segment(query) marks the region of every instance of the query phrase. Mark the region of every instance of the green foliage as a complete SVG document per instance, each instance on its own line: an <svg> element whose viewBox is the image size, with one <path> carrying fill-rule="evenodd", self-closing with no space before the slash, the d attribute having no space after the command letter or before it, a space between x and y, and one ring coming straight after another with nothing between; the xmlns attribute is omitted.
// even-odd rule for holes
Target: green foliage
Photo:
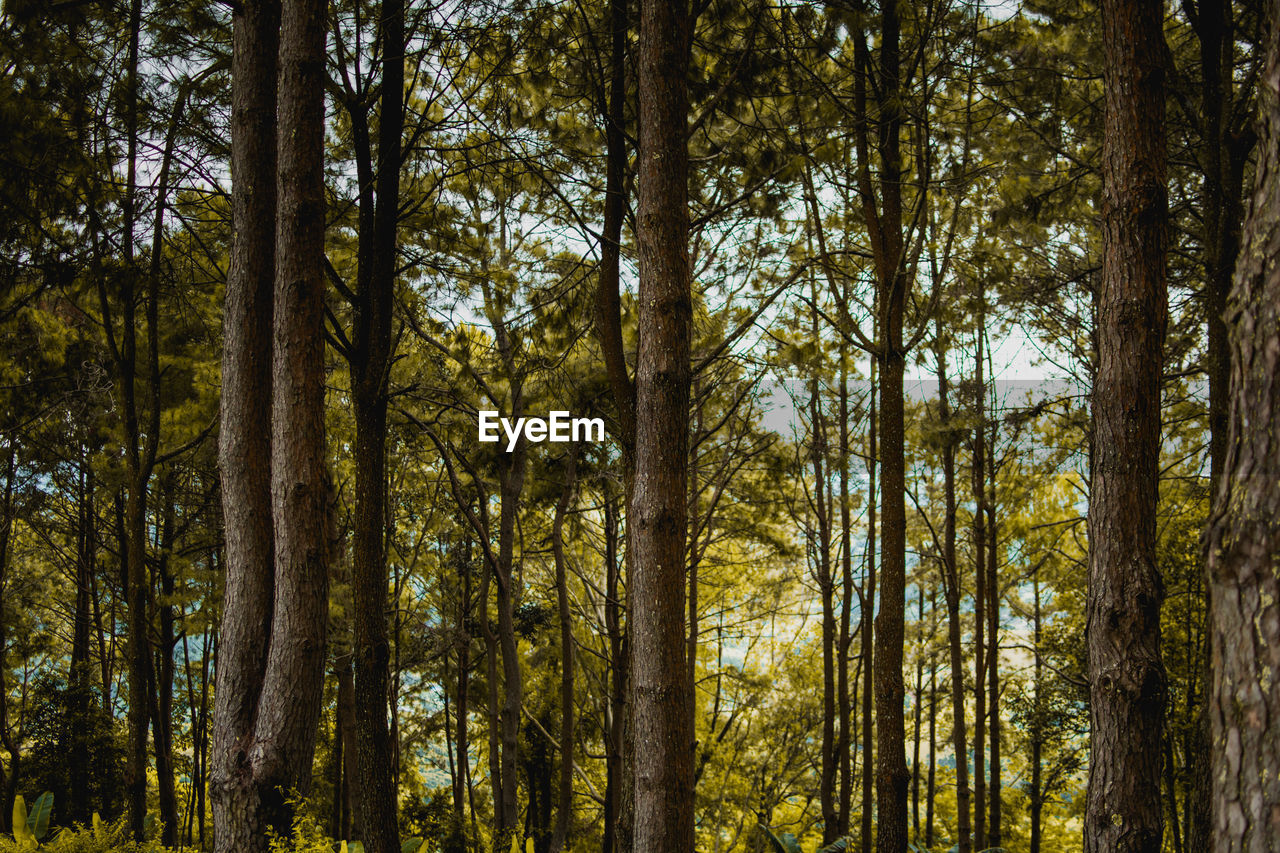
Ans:
<svg viewBox="0 0 1280 853"><path fill-rule="evenodd" d="M12 823L15 843L24 848L36 846L37 840L28 825L28 816L24 798L20 794L15 797L13 808Z"/></svg>
<svg viewBox="0 0 1280 853"><path fill-rule="evenodd" d="M48 832L50 818L54 797L53 793L46 791L40 795L34 803L26 819L26 826L31 835L38 841L43 839Z"/></svg>
<svg viewBox="0 0 1280 853"><path fill-rule="evenodd" d="M95 810L111 820L119 815L124 751L121 735L111 717L103 710L96 691L41 678L32 691L27 733L31 744L24 770L24 786L51 792L55 806L54 823L64 826L87 820ZM72 797L73 781L78 774L83 781L84 803L74 803Z"/></svg>
<svg viewBox="0 0 1280 853"><path fill-rule="evenodd" d="M43 840L49 830L48 817L51 812L53 796L47 792L33 803L31 813L27 813L21 795L15 799L14 826L20 836L13 839L0 838L0 853L16 853L38 849L43 853L170 853L155 840L136 842L130 839L123 820L108 824L95 813L92 826L56 829L50 838ZM18 819L20 805L25 819L19 824Z"/></svg>
<svg viewBox="0 0 1280 853"><path fill-rule="evenodd" d="M758 823L759 827L769 842L772 850L776 853L802 853L799 842L793 834L784 832L780 835L775 835L770 828L762 823Z"/></svg>

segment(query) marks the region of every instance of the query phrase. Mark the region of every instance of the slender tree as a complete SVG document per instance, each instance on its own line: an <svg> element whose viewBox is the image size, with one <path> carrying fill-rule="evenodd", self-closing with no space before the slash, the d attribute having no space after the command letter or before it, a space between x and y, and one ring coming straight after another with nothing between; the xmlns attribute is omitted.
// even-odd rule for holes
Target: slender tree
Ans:
<svg viewBox="0 0 1280 853"><path fill-rule="evenodd" d="M402 135L404 123L404 0L383 0L377 33L382 59L381 104L379 119L375 198L361 192L360 264L355 302L355 324L350 352L355 430L355 511L352 560L357 797L364 846L369 853L395 853L400 845L388 723L390 648L387 632L386 495L387 388L392 346L392 308L394 299ZM355 143L366 173L372 171L367 127Z"/></svg>
<svg viewBox="0 0 1280 853"><path fill-rule="evenodd" d="M274 590L274 546L270 486L270 434L272 383L271 363L276 211L276 159L277 55L281 5L275 0L246 0L233 11L231 154L232 172L232 245L225 300L219 468L223 502L226 577L215 698L210 789L217 851L260 850L266 846L254 837L266 829L246 744L252 732L266 666Z"/></svg>
<svg viewBox="0 0 1280 853"><path fill-rule="evenodd" d="M1102 216L1102 270L1097 302L1097 369L1092 400L1091 483L1089 514L1089 582L1086 609L1091 708L1090 771L1084 834L1087 853L1155 853L1162 847L1163 817L1160 796L1161 747L1166 681L1160 647L1161 580L1155 559L1162 351L1166 320L1166 258L1167 244L1163 4L1157 0L1106 0L1102 6L1104 109Z"/></svg>
<svg viewBox="0 0 1280 853"><path fill-rule="evenodd" d="M646 413L636 424L633 542L631 682L634 707L635 773L634 848L647 853L683 853L693 849L693 735L685 655L685 573L689 412L690 408L692 305L688 252L687 80L690 45L690 24L687 0L642 0L637 69L640 104L638 161L639 347L636 377L636 411Z"/></svg>

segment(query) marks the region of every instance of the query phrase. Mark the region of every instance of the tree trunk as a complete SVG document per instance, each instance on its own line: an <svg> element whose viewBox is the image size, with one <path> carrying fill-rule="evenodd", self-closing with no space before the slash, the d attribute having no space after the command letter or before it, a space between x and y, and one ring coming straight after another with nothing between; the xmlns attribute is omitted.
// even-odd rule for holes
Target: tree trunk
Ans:
<svg viewBox="0 0 1280 853"><path fill-rule="evenodd" d="M147 681L150 661L148 597L145 560L146 532L146 501L150 469L143 446L137 395L138 366L137 361L137 270L133 268L138 134L139 68L139 45L141 37L141 0L130 0L126 82L127 177L123 205L124 233L121 244L128 267L123 279L120 345L116 352L117 378L122 404L126 476L124 522L126 541L124 586L127 627L128 705L128 750L125 774L130 834L135 840L142 841L147 807L147 745L149 699Z"/></svg>
<svg viewBox="0 0 1280 853"><path fill-rule="evenodd" d="M523 679L515 626L516 576L514 569L515 534L519 500L523 489L527 459L527 447L522 439L513 453L503 455L499 461L500 496L499 545L495 578L497 582L498 644L501 653L503 697L499 718L502 751L501 756L501 783L499 794L502 800L502 817L495 840L502 845L497 849L505 853L518 829L518 756L521 708L523 699ZM513 383L516 387L516 401L513 405L513 418L523 414L517 383Z"/></svg>
<svg viewBox="0 0 1280 853"><path fill-rule="evenodd" d="M1042 813L1044 797L1042 781L1042 752L1044 736L1044 713L1042 691L1043 666L1041 657L1042 627L1040 596L1039 571L1037 566L1032 575L1033 609L1033 677L1034 701L1032 715L1028 728L1031 750L1031 776L1029 792L1030 844L1029 853L1041 853Z"/></svg>
<svg viewBox="0 0 1280 853"><path fill-rule="evenodd" d="M903 288L891 287L885 312L885 353L882 368L880 416L882 484L881 573L880 605L876 618L876 667L874 673L877 733L877 850L881 853L901 853L908 843L907 806L909 777L905 757L903 658L905 602L905 535L904 375L905 359L902 347Z"/></svg>
<svg viewBox="0 0 1280 853"><path fill-rule="evenodd" d="M573 780L573 752L575 741L574 704L574 675L575 659L567 574L567 558L564 547L563 528L565 516L572 500L576 481L576 446L571 445L567 455L562 492L556 506L552 530L552 542L556 571L557 604L560 627L561 678L560 769L556 822L549 850L558 853L569 846L572 814Z"/></svg>
<svg viewBox="0 0 1280 853"><path fill-rule="evenodd" d="M836 840L838 827L835 798L836 757L835 750L836 702L835 657L838 652L834 606L834 585L831 571L830 550L831 539L829 506L826 497L828 478L824 463L827 454L824 419L819 400L819 386L816 378L811 385L810 410L813 434L811 451L813 470L813 499L817 528L817 544L812 545L822 610L822 659L823 663L822 700L822 734L820 764L819 799L822 817L824 846ZM815 338L817 333L815 316Z"/></svg>
<svg viewBox="0 0 1280 853"><path fill-rule="evenodd" d="M489 619L489 593L495 570L491 562L486 559L485 570L481 584L478 620L481 627L485 643L485 662L486 668L488 748L489 781L493 800L494 816L493 828L495 837L507 822L504 812L502 755L498 665L500 655L497 638Z"/></svg>
<svg viewBox="0 0 1280 853"><path fill-rule="evenodd" d="M1165 257L1167 241L1165 168L1163 4L1155 0L1106 0L1102 7L1105 106L1104 113L1102 222L1103 264L1097 314L1098 367L1093 395L1092 476L1089 516L1090 570L1086 609L1091 701L1090 773L1084 833L1086 853L1157 853L1162 844L1163 820L1160 798L1161 741L1167 684L1160 649L1160 613L1163 591L1155 560L1162 350L1166 319Z"/></svg>
<svg viewBox="0 0 1280 853"><path fill-rule="evenodd" d="M216 677L209 790L213 814L215 849L222 853L266 850L264 817L260 812L247 749L266 666L274 592L272 515L270 485L271 365L276 199L276 145L277 53L280 5L276 0L243 0L233 13L231 150L232 186L232 243L224 310L221 415L219 464L225 537L225 590Z"/></svg>
<svg viewBox="0 0 1280 853"><path fill-rule="evenodd" d="M7 653L7 639L4 594L9 581L10 551L13 530L14 510L13 502L16 473L16 442L10 439L6 442L7 448L3 497L0 503L0 659ZM21 763L21 745L13 735L8 712L8 687L5 667L0 666L0 740L9 755L8 779L0 772L0 781L4 786L3 813L0 817L4 831L12 831L11 815Z"/></svg>
<svg viewBox="0 0 1280 853"><path fill-rule="evenodd" d="M974 688L975 710L974 734L974 844L977 851L988 847L986 833L986 702L985 679L987 674L985 633L986 629L987 569L985 556L987 541L985 530L986 512L986 480L984 348L985 336L985 293L981 270L979 270L979 301L975 372L975 422L972 461L972 491L975 505L972 527L975 584L974 603Z"/></svg>
<svg viewBox="0 0 1280 853"><path fill-rule="evenodd" d="M990 440L987 444L987 465L989 488L986 502L988 543L987 553L988 675L988 703L990 718L989 730L990 734L989 804L990 814L987 839L988 847L1001 847L1001 757L1000 748L1001 726L999 707L999 625L1001 598L998 576L996 508L996 472L994 451L997 427L993 412Z"/></svg>
<svg viewBox="0 0 1280 853"><path fill-rule="evenodd" d="M275 586L271 642L250 755L264 800L281 835L291 829L292 810L279 798L293 789L303 796L310 790L312 761L321 706L328 616L328 558L333 534L324 417L324 253L325 3L320 0L285 0L282 8L279 65L277 218L271 449L272 503L275 538Z"/></svg>
<svg viewBox="0 0 1280 853"><path fill-rule="evenodd" d="M152 736L154 749L161 826L160 841L166 847L176 847L179 822L175 780L172 713L174 670L173 657L176 646L174 605L175 581L170 564L174 533L175 509L171 476L162 479L163 509L161 523L160 553L157 563L162 599L157 605L159 613L159 638L154 673Z"/></svg>
<svg viewBox="0 0 1280 853"><path fill-rule="evenodd" d="M840 347L839 458L840 469L839 476L841 503L840 519L841 529L841 606L837 663L837 689L839 728L836 749L840 781L837 811L838 820L837 837L845 837L849 835L851 802L853 785L852 756L852 736L853 698L849 677L849 659L851 643L851 614L853 598L851 507L849 485L849 445L848 364L844 343Z"/></svg>
<svg viewBox="0 0 1280 853"><path fill-rule="evenodd" d="M79 488L75 603L71 657L68 683L72 692L73 724L83 730L91 709L91 692L92 673L90 663L91 589L97 553L96 512L94 505L95 479L86 452L82 454L78 480ZM69 791L70 800L63 815L69 824L81 823L88 824L91 819L87 773L73 773L70 780ZM89 766L89 745L86 738L81 734L73 737L69 757L73 766L85 767ZM9 442L11 460L6 472L5 517L6 533L0 540L0 549L7 550L9 517L13 472L13 443ZM0 552L0 562L6 558Z"/></svg>
<svg viewBox="0 0 1280 853"><path fill-rule="evenodd" d="M606 786L602 853L621 853L630 847L623 844L630 839L623 833L630 827L620 818L627 800L624 755L628 652L621 625L619 545L619 526L617 500L613 494L607 492L604 505L605 558L606 562L605 623L608 641L610 677L606 733Z"/></svg>
<svg viewBox="0 0 1280 853"><path fill-rule="evenodd" d="M920 755L922 720L922 711L924 662L923 649L920 648L916 663L915 681L913 693L913 738L910 792L911 800L912 835L918 843L920 835ZM924 618L923 590L918 589L918 624L922 627Z"/></svg>
<svg viewBox="0 0 1280 853"><path fill-rule="evenodd" d="M626 210L627 137L625 133L626 53L628 30L628 0L609 0L610 49L608 102L605 108L606 175L600 265L594 317L594 324L618 417L617 437L622 450L624 523L629 542L633 517L631 505L635 481L636 389L628 371L623 336L620 291L621 234ZM624 608L618 597L621 568L616 559L618 517L613 507L613 549L606 569L611 590L606 599L606 621L609 635L611 687L608 756L606 760L607 781L603 839L604 853L632 853L635 798L633 722L630 683L630 644L620 618L624 609L630 619L630 596ZM629 578L634 552L628 547L625 560Z"/></svg>
<svg viewBox="0 0 1280 853"><path fill-rule="evenodd" d="M862 668L863 676L862 713L862 768L863 772L861 795L861 853L871 853L873 838L874 743L873 716L873 679L875 658L874 645L874 620L876 593L876 548L878 493L877 486L878 460L877 426L878 408L875 363L873 360L870 379L870 410L868 424L868 511L867 556L863 589L861 617Z"/></svg>
<svg viewBox="0 0 1280 853"><path fill-rule="evenodd" d="M936 780L936 750L937 746L936 735L937 707L937 659L931 651L930 659L929 717L928 728L929 752L929 763L926 792L926 811L924 845L926 849L931 848L934 842L934 827ZM936 613L936 597L931 599L931 612Z"/></svg>
<svg viewBox="0 0 1280 853"><path fill-rule="evenodd" d="M340 658L337 674L336 707L338 724L335 738L341 745L341 789L339 793L340 805L340 840L362 839L365 833L357 802L359 798L355 791L358 775L356 704L352 655L346 654Z"/></svg>
<svg viewBox="0 0 1280 853"><path fill-rule="evenodd" d="M942 565L942 578L947 610L949 655L953 717L953 753L955 757L956 780L958 853L971 853L970 823L970 793L968 783L968 758L965 704L964 669L960 609L961 590L955 549L956 541L955 434L950 425L951 415L948 393L949 388L942 325L939 317L935 322L939 392L939 417L945 436L942 452L945 506Z"/></svg>
<svg viewBox="0 0 1280 853"><path fill-rule="evenodd" d="M232 647L220 666L217 706L215 809L217 851L264 851L269 827L283 835L292 831L291 795L308 793L322 693L327 622L328 556L332 536L324 425L324 105L325 5L315 0L286 0L280 15L278 109L274 110L274 8L246 1L237 10L233 64L233 151L239 219L228 291L228 331L221 456L228 549L226 642ZM261 280L272 272L261 228L274 213L274 286L268 298ZM268 174L261 161L269 156L271 137L262 127L276 116L278 149ZM263 513L263 462L270 458L270 510ZM260 319L248 307L273 317L271 338L263 337ZM272 183L279 210L264 187ZM269 388L270 418L265 416Z"/></svg>
<svg viewBox="0 0 1280 853"><path fill-rule="evenodd" d="M690 406L692 299L687 247L688 231L687 76L691 46L687 0L643 0L637 63L640 100L637 238L639 247L639 348L636 382L636 411L646 413L636 424L635 480L633 500L632 653L631 681L634 706L635 780L634 847L645 853L685 853L694 848L693 799L693 736L685 656L684 594L687 517L688 422Z"/></svg>
<svg viewBox="0 0 1280 853"><path fill-rule="evenodd" d="M458 767L453 790L454 817L458 830L464 825L466 817L466 798L470 776L468 723L471 656L470 622L472 618L471 609L471 542L468 540L461 569L463 585L459 598L456 629L458 633L456 644L456 652L458 664L458 677L456 708L456 746Z"/></svg>
<svg viewBox="0 0 1280 853"><path fill-rule="evenodd" d="M1206 369L1209 386L1210 501L1216 498L1225 463L1228 431L1228 393L1230 362L1225 314L1240 242L1243 177L1248 148L1234 143L1229 119L1235 102L1234 84L1235 34L1231 0L1198 4L1194 27L1199 41L1201 64L1201 105L1204 121L1201 136L1203 247L1206 278L1203 298L1207 325ZM1191 773L1187 797L1187 832L1189 853L1207 853L1212 845L1211 787L1208 773ZM1203 686L1196 727L1189 734L1187 766L1209 766L1210 716L1213 651L1207 630L1201 679ZM1206 614L1213 611L1211 597L1212 583L1206 581Z"/></svg>
<svg viewBox="0 0 1280 853"><path fill-rule="evenodd" d="M400 844L388 720L390 646L387 633L387 576L385 555L387 390L391 351L392 313L395 286L401 137L404 119L404 0L383 0L378 33L382 63L376 202L361 220L372 219L372 234L361 228L360 241L370 248L361 252L351 356L355 437L355 501L352 560L356 750L358 805L365 849L370 853L397 853ZM362 195L362 208L369 204Z"/></svg>
<svg viewBox="0 0 1280 853"><path fill-rule="evenodd" d="M1228 308L1231 371L1227 451L1208 537L1208 566L1212 587L1211 639L1214 655L1212 696L1214 849L1220 853L1272 853L1280 849L1280 778L1276 771L1280 764L1280 684L1274 676L1280 665L1280 575L1276 568L1276 554L1280 552L1280 489L1280 387L1280 349L1276 338L1280 323L1280 1L1268 5L1270 40L1265 72L1259 79L1260 151L1250 209Z"/></svg>

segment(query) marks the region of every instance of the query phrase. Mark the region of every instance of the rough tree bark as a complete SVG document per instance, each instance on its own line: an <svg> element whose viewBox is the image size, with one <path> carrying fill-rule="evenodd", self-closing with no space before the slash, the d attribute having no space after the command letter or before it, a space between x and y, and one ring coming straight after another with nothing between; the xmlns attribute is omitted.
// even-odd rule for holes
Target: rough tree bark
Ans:
<svg viewBox="0 0 1280 853"><path fill-rule="evenodd" d="M1203 115L1198 162L1202 173L1203 249L1206 279L1203 296L1207 327L1206 369L1209 385L1209 428L1211 501L1217 494L1225 464L1228 418L1229 355L1225 313L1240 244L1244 169L1254 137L1232 125L1238 94L1234 82L1235 34L1232 0L1197 4L1192 21L1200 46L1201 107ZM1211 795L1210 778L1207 773L1192 773L1186 814L1189 853L1206 853L1212 847ZM1199 720L1189 735L1186 760L1206 767L1210 761L1211 633L1206 631ZM1206 600L1206 612L1212 612L1211 593ZM1211 591L1213 585L1206 579L1206 589Z"/></svg>
<svg viewBox="0 0 1280 853"><path fill-rule="evenodd" d="M364 846L369 853L396 853L400 845L388 723L390 645L387 630L387 578L385 548L387 389L392 337L392 312L395 283L401 140L404 118L404 0L383 0L378 30L382 67L376 199L361 195L362 226L360 263L351 354L355 440L355 505L352 556L357 795Z"/></svg>
<svg viewBox="0 0 1280 853"><path fill-rule="evenodd" d="M326 5L322 0L285 0L282 6L279 61L277 218L272 370L271 485L275 551L275 585L271 642L249 756L267 802L276 811L276 797L294 790L304 796L310 788L312 759L321 707L328 614L328 556L332 536L324 418L324 108ZM280 803L277 831L287 831L290 808Z"/></svg>
<svg viewBox="0 0 1280 853"><path fill-rule="evenodd" d="M640 109L638 160L639 346L636 381L636 411L645 413L636 423L633 541L631 681L634 710L635 774L634 848L645 853L685 853L694 848L693 801L693 736L685 655L685 541L687 526L688 421L690 408L692 297L687 245L688 231L687 77L690 47L687 0L642 0L637 66Z"/></svg>
<svg viewBox="0 0 1280 853"><path fill-rule="evenodd" d="M1160 648L1160 610L1164 591L1155 560L1160 420L1160 384L1167 305L1165 262L1167 243L1163 4L1158 0L1106 0L1102 6L1105 105L1104 110L1101 282L1097 300L1097 369L1093 396L1091 497L1088 517L1090 552L1089 585L1086 604L1091 706L1090 773L1084 833L1086 853L1157 853L1162 846L1163 817L1160 799L1161 742L1167 686Z"/></svg>
<svg viewBox="0 0 1280 853"><path fill-rule="evenodd" d="M902 853L908 842L908 787L910 778L905 755L903 652L905 625L906 525L905 496L904 371L908 346L903 334L907 292L912 285L904 238L902 136L905 120L901 35L901 11L897 2L881 1L877 68L873 69L865 31L860 29L855 38L854 132L858 163L856 181L871 245L876 285L876 343L869 348L880 373L879 402L881 549L881 584L879 610L875 618L874 643L875 668L870 673L875 692L877 829L876 846L880 853ZM874 123L879 167L878 183L872 178L869 129ZM876 108L874 119L868 109L868 92L875 94Z"/></svg>
<svg viewBox="0 0 1280 853"><path fill-rule="evenodd" d="M274 591L274 547L270 491L271 349L275 250L277 53L280 4L274 0L244 0L233 14L231 157L232 175L232 244L224 310L221 415L219 462L225 536L225 593L217 667L209 786L217 851L262 850L263 816L259 814L247 749L265 670Z"/></svg>
<svg viewBox="0 0 1280 853"><path fill-rule="evenodd" d="M308 792L322 692L327 610L330 490L325 464L323 339L324 143L324 4L315 0L288 0L282 6L246 0L235 9L233 60L233 261L228 283L221 464L227 547L227 589L215 713L215 756L211 785L217 851L266 851L268 827L287 834L292 816L287 797Z"/></svg>
<svg viewBox="0 0 1280 853"><path fill-rule="evenodd" d="M1230 403L1226 459L1209 531L1208 566L1212 589L1212 772L1214 849L1220 853L1273 853L1280 850L1280 722L1280 684L1274 676L1280 668L1280 574L1275 557L1280 551L1280 415L1280 175L1280 1L1268 3L1270 41L1266 69L1259 82L1260 154L1242 248L1227 309L1230 351Z"/></svg>

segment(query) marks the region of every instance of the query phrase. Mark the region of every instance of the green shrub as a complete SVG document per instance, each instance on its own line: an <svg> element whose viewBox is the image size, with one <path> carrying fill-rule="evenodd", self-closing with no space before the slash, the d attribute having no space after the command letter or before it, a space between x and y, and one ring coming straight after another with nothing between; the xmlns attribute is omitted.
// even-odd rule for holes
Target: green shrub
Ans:
<svg viewBox="0 0 1280 853"><path fill-rule="evenodd" d="M127 839L127 830L123 823L106 824L100 823L95 827L77 827L73 829L50 830L51 834L36 847L33 840L18 841L8 836L0 837L0 853L26 853L38 849L39 853L168 853L157 841L136 842Z"/></svg>

